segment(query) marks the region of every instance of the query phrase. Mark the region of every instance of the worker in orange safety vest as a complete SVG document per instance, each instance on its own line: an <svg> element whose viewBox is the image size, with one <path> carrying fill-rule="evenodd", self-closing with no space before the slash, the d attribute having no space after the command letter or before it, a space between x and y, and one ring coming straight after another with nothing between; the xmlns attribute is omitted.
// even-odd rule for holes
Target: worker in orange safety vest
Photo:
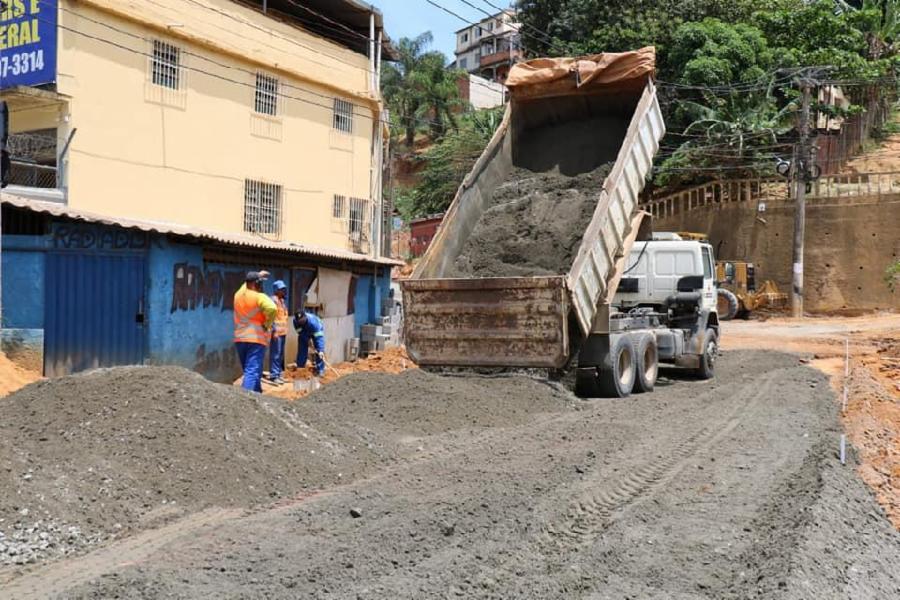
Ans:
<svg viewBox="0 0 900 600"><path fill-rule="evenodd" d="M284 366L284 355L289 315L286 303L287 285L281 280L276 280L273 284L274 293L272 299L276 306L276 314L273 326L270 348L270 382L276 385L281 385L287 382L282 377Z"/></svg>
<svg viewBox="0 0 900 600"><path fill-rule="evenodd" d="M244 285L234 294L234 341L243 372L242 387L249 391L262 392L261 382L265 354L270 338L270 331L276 315L276 305L262 290L262 285L269 275L266 271L252 271L247 273Z"/></svg>

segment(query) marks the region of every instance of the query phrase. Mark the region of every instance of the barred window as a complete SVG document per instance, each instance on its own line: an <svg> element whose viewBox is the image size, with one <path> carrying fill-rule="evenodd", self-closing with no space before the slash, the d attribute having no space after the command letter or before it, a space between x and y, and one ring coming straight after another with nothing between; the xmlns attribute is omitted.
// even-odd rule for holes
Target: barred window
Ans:
<svg viewBox="0 0 900 600"><path fill-rule="evenodd" d="M244 218L244 231L252 233L280 235L282 218L282 186L265 182L246 179L245 183Z"/></svg>
<svg viewBox="0 0 900 600"><path fill-rule="evenodd" d="M152 79L153 84L164 87L177 90L180 86L181 80L181 49L176 46L160 40L153 40L153 52L151 61Z"/></svg>
<svg viewBox="0 0 900 600"><path fill-rule="evenodd" d="M367 221L366 213L368 202L367 200L358 198L350 198L349 215L349 230L350 234L362 232Z"/></svg>
<svg viewBox="0 0 900 600"><path fill-rule="evenodd" d="M345 218L346 202L346 197L341 195L336 194L333 198L333 208L332 217L335 219L341 219Z"/></svg>
<svg viewBox="0 0 900 600"><path fill-rule="evenodd" d="M279 82L278 78L261 73L257 73L256 78L255 103L255 111L258 113L273 116L277 116L278 112L279 88Z"/></svg>
<svg viewBox="0 0 900 600"><path fill-rule="evenodd" d="M346 133L352 133L353 127L353 104L348 101L336 98L334 101L334 105L333 128Z"/></svg>

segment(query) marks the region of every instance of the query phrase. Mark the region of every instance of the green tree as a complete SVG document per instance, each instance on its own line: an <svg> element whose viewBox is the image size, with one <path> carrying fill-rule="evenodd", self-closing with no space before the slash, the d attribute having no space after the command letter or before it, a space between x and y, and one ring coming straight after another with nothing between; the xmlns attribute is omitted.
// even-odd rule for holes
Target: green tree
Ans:
<svg viewBox="0 0 900 600"><path fill-rule="evenodd" d="M803 0L520 0L520 20L528 26L522 29L525 46L536 54L558 54L561 49L571 54L582 54L609 51L615 52L631 50L648 45L656 45L661 78L670 79L670 71L678 70L678 63L670 59L669 52L673 34L681 24L715 17L727 23L752 23L754 11L792 10L803 5ZM555 49L534 30L547 33L554 41Z"/></svg>
<svg viewBox="0 0 900 600"><path fill-rule="evenodd" d="M780 138L793 129L796 106L794 101L784 103L773 95L772 88L730 93L726 95L704 94L702 102L687 100L679 103L681 118L691 120L682 133L690 140L681 145L672 155L663 161L658 170L657 183L664 185L696 179L697 173L705 173L707 169L715 171L724 170L732 176L739 177L774 171L776 152L781 147Z"/></svg>
<svg viewBox="0 0 900 600"><path fill-rule="evenodd" d="M687 23L679 27L674 34L668 58L674 69L675 79L680 82L693 85L719 86L744 82L759 81L773 65L774 57L762 32L755 27L742 23L730 24L714 18L707 18L700 22Z"/></svg>
<svg viewBox="0 0 900 600"><path fill-rule="evenodd" d="M423 164L418 185L411 189L400 192L395 200L396 206L405 220L445 211L452 200L458 188L484 149L502 119L502 108L467 113L461 116L458 129L449 132L440 140L415 159Z"/></svg>
<svg viewBox="0 0 900 600"><path fill-rule="evenodd" d="M845 13L865 35L868 49L867 58L875 60L896 55L898 50L896 44L900 35L900 0L858 0L854 2L849 2L842 0L835 0L838 13Z"/></svg>
<svg viewBox="0 0 900 600"><path fill-rule="evenodd" d="M866 28L873 24L876 14L871 11L844 11L836 9L835 0L816 0L797 9L768 12L761 11L755 14L756 25L762 30L775 54L777 63L782 66L833 66L830 75L837 77L864 78L876 78L885 74L889 66L888 60L869 59L869 45L866 34L860 27Z"/></svg>
<svg viewBox="0 0 900 600"><path fill-rule="evenodd" d="M385 65L382 80L382 91L391 113L394 125L403 132L406 145L412 147L419 124L430 123L430 130L433 140L445 133L447 123L454 128L456 123L452 111L459 103L459 93L456 85L457 71L445 69L446 59L441 52L427 50L433 39L430 32L426 32L415 38L401 38L397 44L399 60Z"/></svg>
<svg viewBox="0 0 900 600"><path fill-rule="evenodd" d="M464 76L465 72L460 70L446 68L444 55L440 53L428 53L422 57L417 80L421 100L421 104L417 114L423 120L428 122L431 140L438 140L446 133L448 126L454 130L458 127L455 113L462 105L457 82L460 77Z"/></svg>

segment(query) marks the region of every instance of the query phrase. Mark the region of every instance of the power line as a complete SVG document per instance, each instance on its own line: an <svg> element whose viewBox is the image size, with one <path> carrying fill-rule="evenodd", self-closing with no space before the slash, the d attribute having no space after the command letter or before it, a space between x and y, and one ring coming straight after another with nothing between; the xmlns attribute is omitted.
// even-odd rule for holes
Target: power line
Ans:
<svg viewBox="0 0 900 600"><path fill-rule="evenodd" d="M440 4L439 4L433 0L424 0L429 4L456 18L461 21L472 27L476 28L481 32L490 32L478 24L470 21L464 17Z"/></svg>
<svg viewBox="0 0 900 600"><path fill-rule="evenodd" d="M489 18L493 18L495 15L470 2L469 0L459 0L467 5L484 14ZM547 38L539 40L549 45L550 49L553 49L554 43L552 39ZM511 23L507 24L515 31L521 35L521 27L516 27ZM502 13L500 14L505 14L505 9L497 9Z"/></svg>
<svg viewBox="0 0 900 600"><path fill-rule="evenodd" d="M254 24L237 18L229 13L226 13L218 9L198 3L197 0L181 0L212 11L218 14L222 14L240 23L245 24L265 32L269 31ZM256 72L231 65L224 64L202 55L190 52L189 50L183 50L186 54L191 55L221 67L245 72L255 76ZM98 21L84 17L88 20L97 24L126 35L147 41L147 38L125 31L103 22ZM295 89L330 100L334 97L317 93L309 89L292 85L282 81L283 86ZM434 121L417 117L416 120L421 123L429 125L439 124ZM476 81L474 83L492 92L498 92L498 91L480 82ZM354 68L360 68L345 61L340 61ZM73 14L79 14L64 8L62 9ZM294 41L282 36L277 36L289 41ZM302 47L309 48L308 46L295 42ZM381 122L389 124L386 120ZM499 93L504 93L502 89ZM336 57L335 60L341 60ZM152 2L154 0L147 0Z"/></svg>
<svg viewBox="0 0 900 600"><path fill-rule="evenodd" d="M301 4L295 0L285 0L290 4L307 12L317 16L326 21L333 24L338 27L344 29L353 34L367 41L372 41L368 36L364 35L342 23L333 20L323 14L316 11Z"/></svg>
<svg viewBox="0 0 900 600"><path fill-rule="evenodd" d="M135 49L115 41L93 35L59 23L59 28L92 40L107 44L125 51L152 59L154 55L150 53ZM243 82L218 74L185 64L179 64L178 68L203 74L233 84L255 89L255 83ZM289 95L281 92L280 96L327 109L333 110L333 105L320 104L307 99ZM214 64L228 68L255 74L255 72L228 65L223 65L214 60L194 54L190 54ZM333 97L323 95L304 88L296 88L308 93L333 100ZM375 120L372 116L367 114L354 112L354 115ZM147 40L138 35L124 32L139 39ZM351 107L360 108L360 106L351 102Z"/></svg>
<svg viewBox="0 0 900 600"><path fill-rule="evenodd" d="M545 32L525 22L520 22L521 27L516 30L521 33L521 28L523 26L539 35L538 41L542 41L550 44L549 49L556 49L556 41L553 40L553 36L547 32ZM498 11L503 12L508 9L501 8L487 0L481 0L482 2Z"/></svg>
<svg viewBox="0 0 900 600"><path fill-rule="evenodd" d="M153 59L153 54L135 49L107 38L90 34L69 26L58 24L59 28L96 41L110 45L119 49ZM256 83L240 81L190 65L178 64L179 68L209 76L222 81L249 88L256 89ZM185 54L198 58L216 66L249 74L255 78L256 71L222 63L214 59L182 49ZM140 35L126 31L104 22L82 16L86 20L135 39L147 42L152 41ZM278 96L326 109L330 112L334 110L333 104L324 104L280 91ZM335 96L330 96L316 92L310 89L297 86L282 82L282 88L293 89L334 102ZM377 119L370 114L354 110L353 115L382 123L390 126L391 122L383 118ZM430 126L434 125L445 126L446 124L432 120L419 117L410 117L418 124ZM354 109L371 110L369 107L349 102ZM37 17L41 21L52 24L45 19Z"/></svg>
<svg viewBox="0 0 900 600"><path fill-rule="evenodd" d="M201 3L196 0L181 0L223 16L243 25L248 26L269 35L273 36L310 51L316 54L321 54L355 69L359 67L342 58L325 52L320 48L315 48L307 45L295 39L283 35L271 29L267 29L261 26L238 17L232 13ZM331 68L331 66L304 56L306 60L327 68ZM268 47L275 49L273 46Z"/></svg>
<svg viewBox="0 0 900 600"><path fill-rule="evenodd" d="M180 48L180 51L186 55L194 57L224 69L234 70L248 74L254 77L257 75L257 71L237 66L224 63L204 55L196 53L184 48ZM114 26L108 23L88 17L80 15L82 19L129 37L140 40L147 43L152 43L152 39ZM329 100L333 100L334 96L325 95L310 89L293 85L286 82L281 82L282 87L299 90ZM78 14L77 12L64 8L61 9L72 14ZM72 31L85 35L89 35L73 29ZM110 41L105 38L98 38L104 41ZM204 71L195 69L202 73L207 73Z"/></svg>

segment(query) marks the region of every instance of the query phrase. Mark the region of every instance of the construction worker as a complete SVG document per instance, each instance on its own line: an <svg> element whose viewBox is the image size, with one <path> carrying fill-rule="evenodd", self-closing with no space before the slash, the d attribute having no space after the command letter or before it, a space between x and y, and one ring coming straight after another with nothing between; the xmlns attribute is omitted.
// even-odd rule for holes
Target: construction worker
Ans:
<svg viewBox="0 0 900 600"><path fill-rule="evenodd" d="M309 343L311 339L315 349L315 375L320 377L325 374L325 363L324 359L325 347L325 335L323 322L318 316L311 312L304 310L296 313L293 320L293 325L299 336L298 352L296 364L298 368L304 368L307 364Z"/></svg>
<svg viewBox="0 0 900 600"><path fill-rule="evenodd" d="M286 338L288 331L288 321L289 313L286 305L287 285L281 280L276 280L273 284L274 293L272 299L276 306L276 314L273 326L270 348L270 381L277 386L286 383L282 376L284 365L284 354Z"/></svg>
<svg viewBox="0 0 900 600"><path fill-rule="evenodd" d="M269 275L266 271L251 271L246 274L245 282L234 296L234 341L243 372L242 387L249 391L262 392L261 380L266 349L269 343L271 327L277 312L276 305L262 290L262 284Z"/></svg>

